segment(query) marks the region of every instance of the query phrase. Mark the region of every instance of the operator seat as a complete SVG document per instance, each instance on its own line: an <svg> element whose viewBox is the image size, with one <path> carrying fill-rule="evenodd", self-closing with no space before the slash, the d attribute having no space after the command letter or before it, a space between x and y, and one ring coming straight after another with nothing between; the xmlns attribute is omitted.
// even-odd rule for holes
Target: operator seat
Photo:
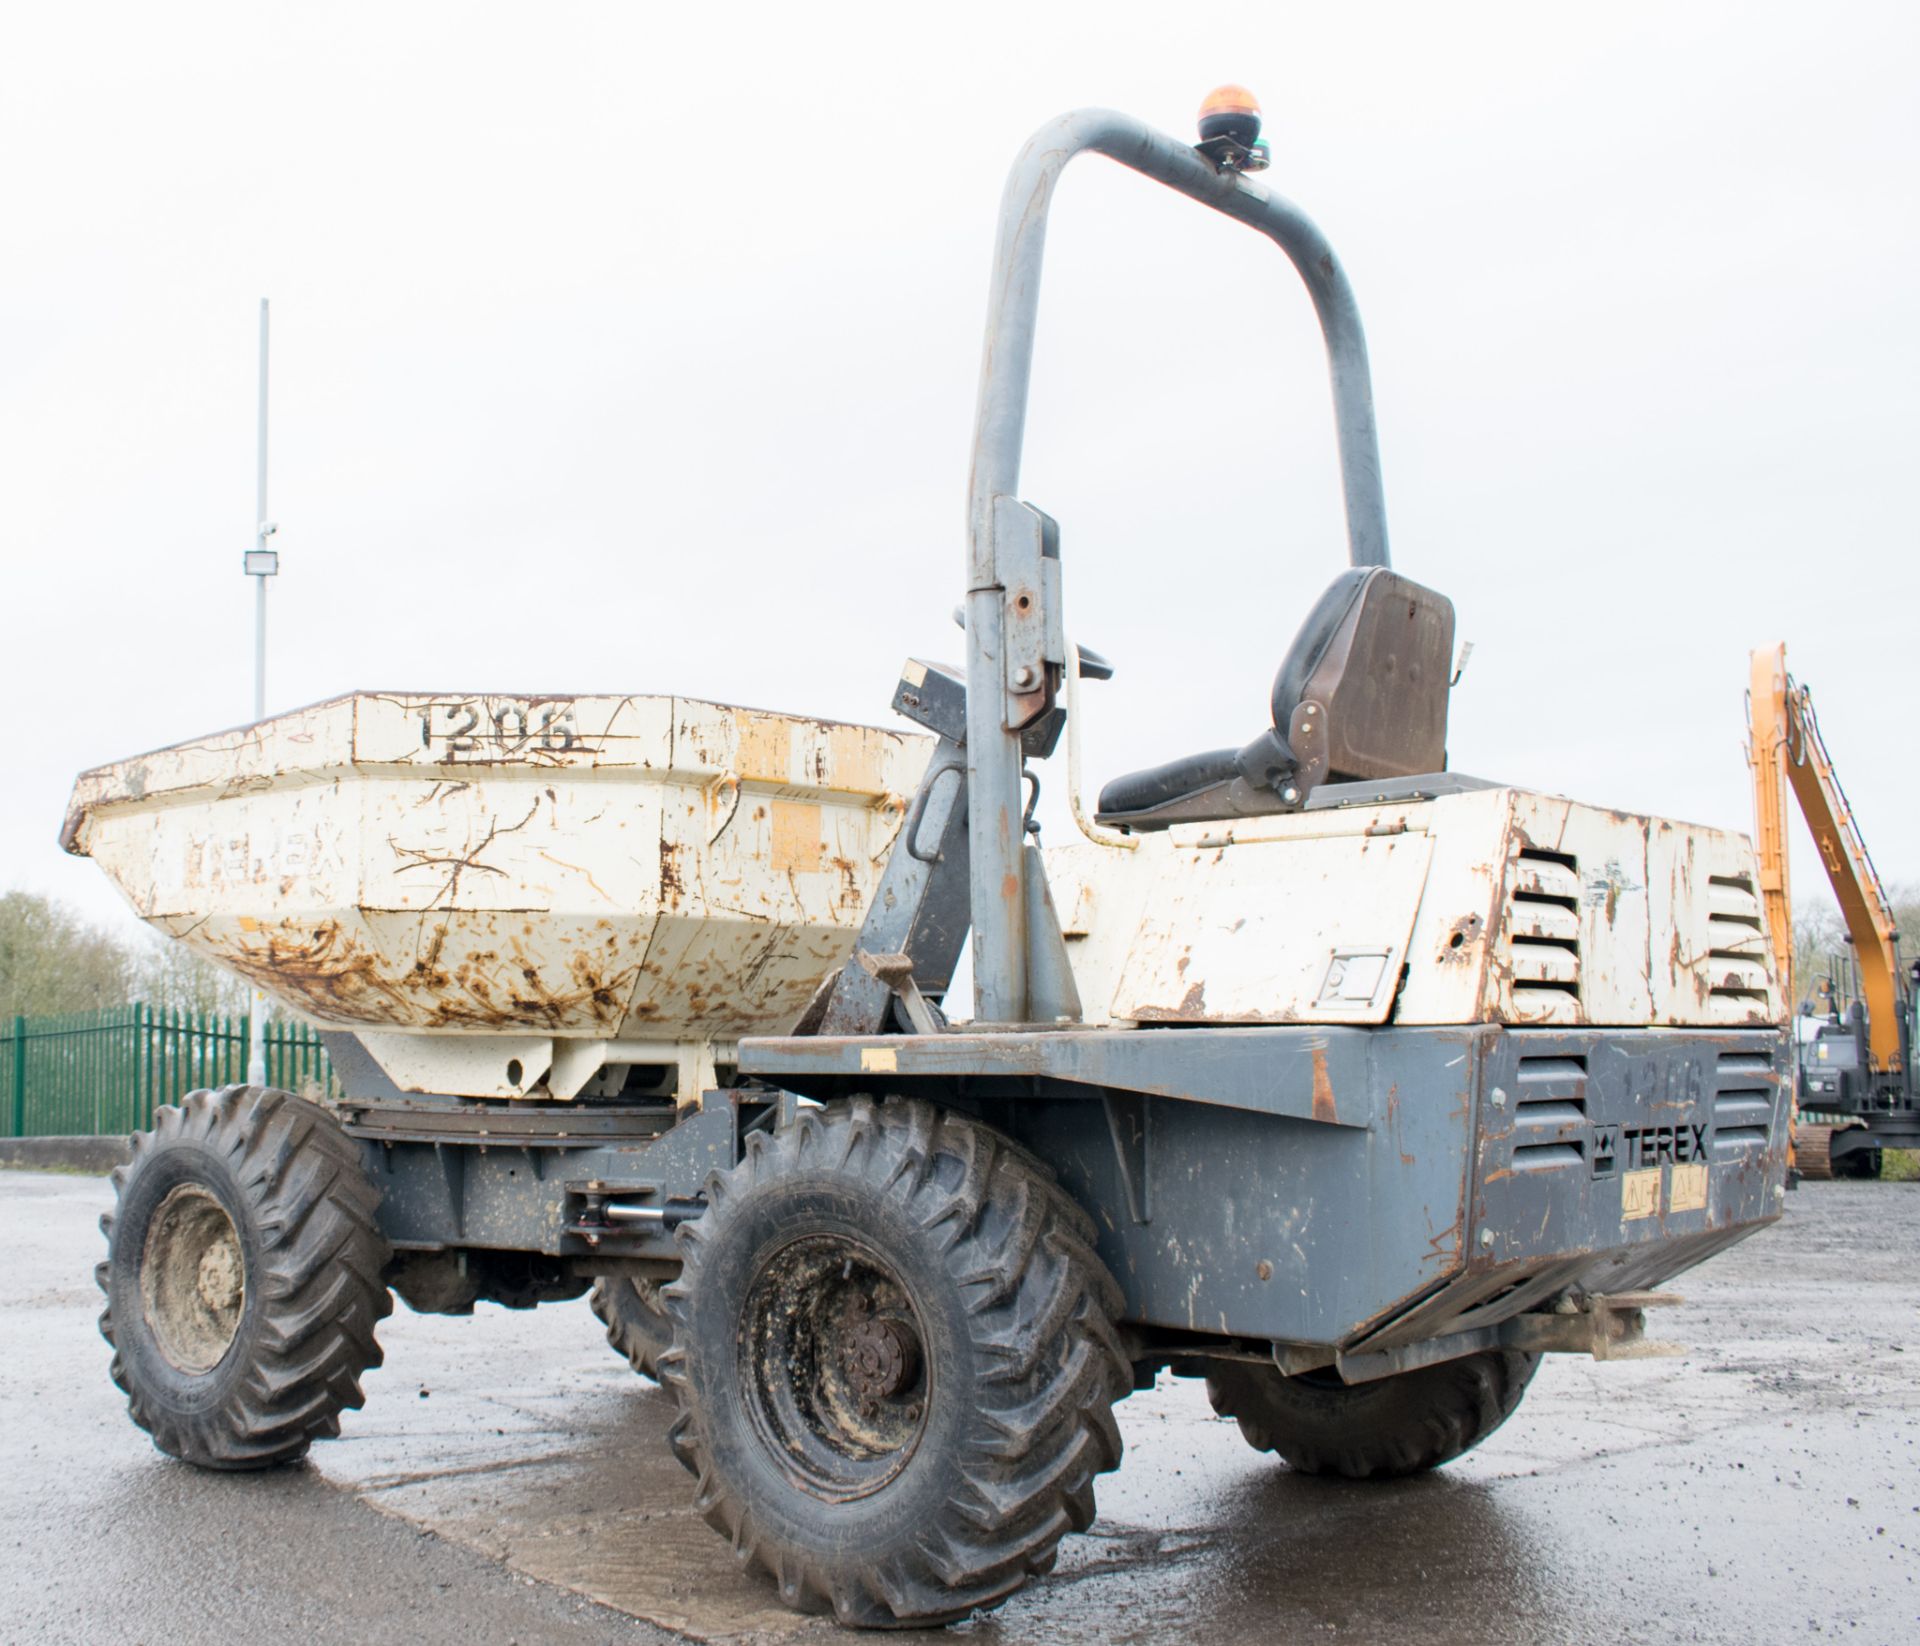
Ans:
<svg viewBox="0 0 1920 1646"><path fill-rule="evenodd" d="M1355 567L1340 573L1313 607L1280 666L1271 694L1272 725L1244 747L1197 754L1115 779L1101 791L1097 821L1140 831L1163 828L1175 822L1216 820L1298 810L1321 783L1410 777L1444 770L1454 617L1451 601L1384 567Z"/></svg>

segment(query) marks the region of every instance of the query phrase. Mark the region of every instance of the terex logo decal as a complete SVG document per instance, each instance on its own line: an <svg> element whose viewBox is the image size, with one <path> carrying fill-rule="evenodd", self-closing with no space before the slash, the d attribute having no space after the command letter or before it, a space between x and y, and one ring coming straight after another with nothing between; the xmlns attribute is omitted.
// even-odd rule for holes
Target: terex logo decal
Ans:
<svg viewBox="0 0 1920 1646"><path fill-rule="evenodd" d="M1685 1164L1704 1159L1709 1155L1705 1125L1680 1125L1622 1129L1621 1140L1629 1169L1665 1163Z"/></svg>
<svg viewBox="0 0 1920 1646"><path fill-rule="evenodd" d="M1684 1165L1707 1160L1710 1156L1706 1125L1688 1124L1638 1127L1596 1126L1593 1130L1590 1158L1593 1177L1606 1176L1621 1168L1636 1170L1663 1164Z"/></svg>
<svg viewBox="0 0 1920 1646"><path fill-rule="evenodd" d="M1617 1149L1619 1130L1618 1125L1597 1125L1593 1128L1592 1147L1590 1152L1591 1175L1596 1178L1612 1174L1617 1168Z"/></svg>

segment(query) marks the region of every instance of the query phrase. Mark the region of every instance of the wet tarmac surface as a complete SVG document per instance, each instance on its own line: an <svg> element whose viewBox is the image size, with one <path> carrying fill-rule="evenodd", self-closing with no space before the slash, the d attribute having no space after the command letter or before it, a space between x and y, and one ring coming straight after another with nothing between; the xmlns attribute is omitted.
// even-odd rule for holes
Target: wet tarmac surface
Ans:
<svg viewBox="0 0 1920 1646"><path fill-rule="evenodd" d="M1101 1484L1099 1524L1063 1544L1058 1571L995 1613L948 1631L881 1638L960 1642L1328 1641L1454 1643L1920 1641L1920 1184L1810 1184L1789 1200L1789 1220L1682 1279L1688 1307L1654 1318L1655 1332L1694 1345L1683 1357L1612 1364L1549 1358L1517 1416L1471 1456L1425 1479L1388 1486L1337 1485L1293 1476L1212 1415L1199 1385L1169 1380L1121 1407L1127 1461ZM813 1646L864 1638L785 1612L690 1510L690 1480L664 1450L668 1399L615 1360L583 1303L449 1320L399 1312L381 1328L387 1365L367 1378L368 1405L304 1465L259 1476L207 1476L161 1457L128 1422L96 1330L97 1219L111 1192L96 1179L0 1171L0 1638L19 1642L237 1642L263 1635L329 1642L785 1642Z"/></svg>

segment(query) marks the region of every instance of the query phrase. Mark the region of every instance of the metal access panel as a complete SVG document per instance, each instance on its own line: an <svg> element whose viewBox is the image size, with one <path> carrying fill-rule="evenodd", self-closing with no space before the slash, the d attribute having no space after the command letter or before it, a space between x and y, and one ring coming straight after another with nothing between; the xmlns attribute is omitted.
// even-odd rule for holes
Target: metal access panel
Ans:
<svg viewBox="0 0 1920 1646"><path fill-rule="evenodd" d="M1511 1030L1488 1044L1479 1075L1470 1236L1463 1271L1416 1307L1381 1324L1360 1347L1391 1348L1490 1325L1572 1288L1608 1295L1651 1290L1781 1216L1785 1189L1790 1084L1788 1039L1780 1030L1563 1030Z"/></svg>
<svg viewBox="0 0 1920 1646"><path fill-rule="evenodd" d="M1173 854L1154 882L1119 976L1109 1015L1116 1020L1204 1023L1270 1023L1300 1014L1310 1021L1376 1023L1384 1021L1399 989L1409 934L1427 876L1433 842L1423 830L1378 839L1354 830L1292 840L1285 847L1285 874L1273 873L1276 850L1200 848Z"/></svg>
<svg viewBox="0 0 1920 1646"><path fill-rule="evenodd" d="M1485 1120L1478 1142L1477 1221L1493 1236L1485 1250L1492 1261L1526 1257L1536 1250L1615 1249L1627 1267L1636 1248L1720 1231L1778 1213L1771 1192L1784 1178L1791 1085L1786 1038L1776 1031L1719 1034L1614 1031L1602 1036L1527 1029L1503 1036L1484 1070Z"/></svg>
<svg viewBox="0 0 1920 1646"><path fill-rule="evenodd" d="M1382 1109L1368 1125L1352 1126L1151 1097L1109 1116L1101 1103L1070 1099L1011 1103L993 1118L1045 1159L1101 1225L1096 1248L1124 1288L1127 1320L1172 1331L1332 1344L1349 1340L1371 1322L1423 1296L1461 1268L1467 1218L1468 1082L1456 1073L1452 1084ZM1414 1070L1404 1045L1369 1048L1364 1074L1389 1090ZM1461 1037L1451 1047L1462 1074L1474 1061ZM1417 1054L1426 1074L1440 1077L1447 1060ZM1341 1081L1364 1068L1338 1061Z"/></svg>

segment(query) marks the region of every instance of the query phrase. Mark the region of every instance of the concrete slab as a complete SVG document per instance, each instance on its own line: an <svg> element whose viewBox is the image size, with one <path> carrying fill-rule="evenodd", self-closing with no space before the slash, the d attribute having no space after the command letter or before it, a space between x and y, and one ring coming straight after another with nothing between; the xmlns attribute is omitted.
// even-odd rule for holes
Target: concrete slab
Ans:
<svg viewBox="0 0 1920 1646"><path fill-rule="evenodd" d="M1011 1643L1326 1640L1401 1642L1799 1641L1837 1633L1859 1643L1920 1640L1920 1185L1811 1184L1790 1200L1790 1221L1683 1280L1690 1306L1661 1320L1662 1333L1698 1345L1682 1358L1614 1364L1550 1360L1517 1416L1478 1452L1432 1477L1382 1488L1309 1481L1248 1450L1193 1384L1169 1380L1121 1408L1128 1458L1101 1486L1101 1522L1063 1546L1058 1572L996 1613L944 1633ZM10 1374L0 1386L0 1633L9 1639L243 1639L264 1623L318 1640L662 1640L837 1643L857 1637L784 1611L690 1510L690 1481L663 1447L670 1402L613 1357L583 1303L449 1320L398 1313L382 1330L388 1364L367 1378L368 1405L304 1467L256 1477L207 1477L160 1458L127 1422L93 1324L102 1182L11 1173L0 1176L0 1358Z"/></svg>
<svg viewBox="0 0 1920 1646"><path fill-rule="evenodd" d="M124 1136L87 1136L0 1138L0 1167L78 1172L103 1176L129 1159L129 1141Z"/></svg>

